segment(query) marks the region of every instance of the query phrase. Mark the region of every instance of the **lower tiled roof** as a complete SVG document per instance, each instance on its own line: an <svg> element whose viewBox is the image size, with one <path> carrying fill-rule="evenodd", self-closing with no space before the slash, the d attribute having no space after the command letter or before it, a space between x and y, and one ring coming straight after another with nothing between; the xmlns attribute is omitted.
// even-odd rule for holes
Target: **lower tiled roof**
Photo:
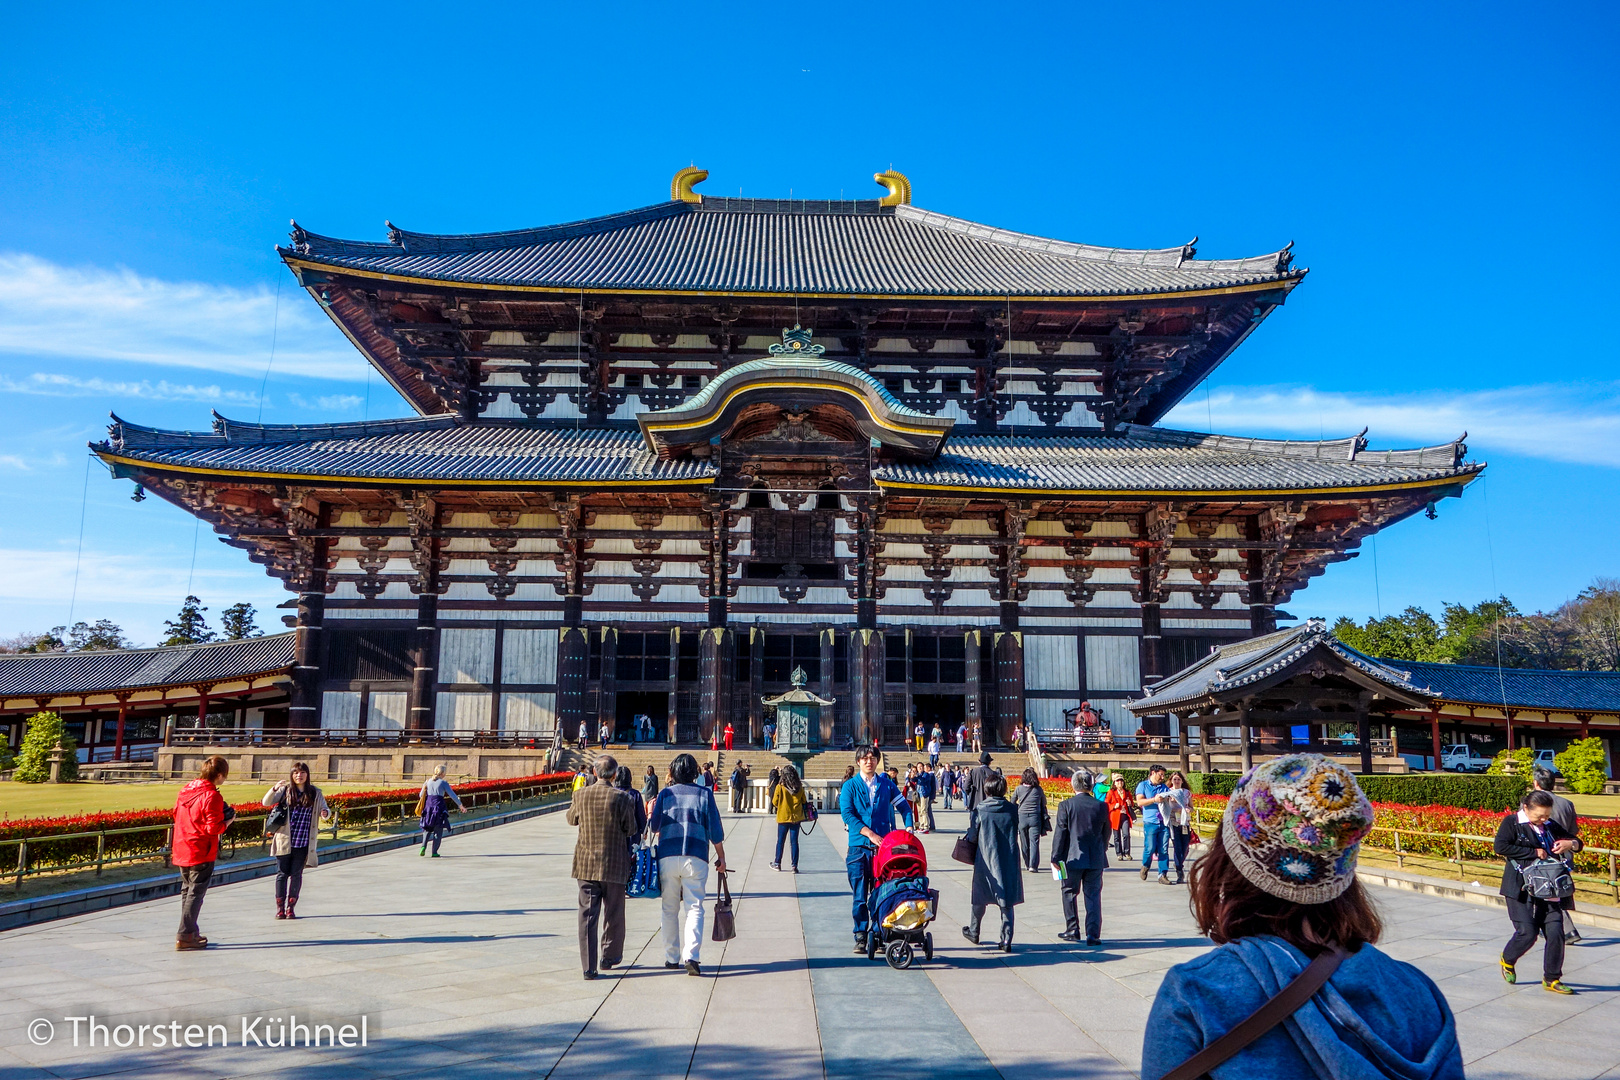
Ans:
<svg viewBox="0 0 1620 1080"><path fill-rule="evenodd" d="M1504 668L1440 663L1385 661L1410 671L1414 682L1427 685L1434 696L1442 700L1499 707L1505 700L1508 707L1539 710L1620 712L1620 671L1567 671Z"/></svg>
<svg viewBox="0 0 1620 1080"><path fill-rule="evenodd" d="M220 681L272 673L293 665L295 633L288 633L222 642L148 649L0 655L0 697L20 697L87 693Z"/></svg>

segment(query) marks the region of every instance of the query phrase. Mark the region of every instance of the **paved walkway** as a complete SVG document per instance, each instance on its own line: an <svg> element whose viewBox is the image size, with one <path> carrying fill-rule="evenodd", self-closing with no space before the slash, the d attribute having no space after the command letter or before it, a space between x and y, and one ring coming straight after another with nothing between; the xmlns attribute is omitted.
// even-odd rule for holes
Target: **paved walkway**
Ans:
<svg viewBox="0 0 1620 1080"><path fill-rule="evenodd" d="M726 946L705 943L703 979L664 970L656 900L629 900L628 966L593 983L580 980L575 922L576 892L568 872L574 832L555 814L446 841L441 860L418 859L414 848L318 868L307 876L299 921L275 922L270 879L223 887L209 894L202 925L218 947L184 955L171 949L178 902L158 901L0 934L0 1077L194 1077L281 1074L304 1077L580 1077L871 1076L871 1062L917 1058L930 1078L1012 1076L1123 1078L1136 1076L1147 1011L1164 970L1209 946L1191 932L1184 889L1141 882L1129 867L1110 872L1105 887L1104 949L1076 949L1053 937L1063 924L1051 876L1029 874L1012 955L971 947L959 936L966 914L968 872L948 859L952 831L927 838L943 913L935 925L938 961L901 973L852 953L841 829L827 818L804 843L799 876L770 871L775 825L760 816L728 819L740 935ZM1566 980L1585 992L1570 999L1501 983L1494 961L1508 928L1500 912L1444 899L1376 889L1387 920L1386 951L1417 964L1439 982L1457 1013L1470 1077L1620 1077L1620 935L1584 929L1590 944L1570 950ZM366 1047L241 1047L241 1018L289 1016L299 1023L366 1024ZM230 1045L176 1050L152 1046L106 1047L99 1042L170 1022L227 1025ZM96 1046L73 1046L73 1015L109 1025ZM36 1017L54 1021L54 1041L34 1046L27 1030ZM961 828L959 812L940 815L944 830ZM275 1042L278 1019L254 1030ZM1521 964L1533 980L1537 953Z"/></svg>

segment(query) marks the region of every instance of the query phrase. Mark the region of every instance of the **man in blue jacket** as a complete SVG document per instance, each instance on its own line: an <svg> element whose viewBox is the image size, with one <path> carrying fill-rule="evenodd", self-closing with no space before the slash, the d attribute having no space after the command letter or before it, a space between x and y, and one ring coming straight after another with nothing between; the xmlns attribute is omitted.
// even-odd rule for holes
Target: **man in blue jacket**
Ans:
<svg viewBox="0 0 1620 1080"><path fill-rule="evenodd" d="M840 812L848 837L846 869L853 895L854 952L866 953L871 921L868 903L873 887L873 862L877 847L894 827L894 816L897 811L909 828L911 824L911 806L892 779L877 769L878 755L874 747L864 744L856 749L857 774L844 783L839 796Z"/></svg>

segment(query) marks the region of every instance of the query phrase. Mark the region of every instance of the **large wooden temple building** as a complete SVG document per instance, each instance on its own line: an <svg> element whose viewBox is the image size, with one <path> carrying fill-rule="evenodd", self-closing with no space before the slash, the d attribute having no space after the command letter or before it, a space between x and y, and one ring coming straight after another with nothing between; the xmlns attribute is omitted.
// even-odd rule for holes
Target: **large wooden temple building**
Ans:
<svg viewBox="0 0 1620 1080"><path fill-rule="evenodd" d="M1138 726L1122 704L1219 643L1275 630L1279 605L1377 531L1459 493L1480 472L1460 441L1410 450L1369 450L1363 436L1297 443L1164 429L1157 422L1217 367L1305 280L1288 249L1242 259L1203 259L1191 243L1152 251L1097 247L1014 233L914 207L904 176L881 174L887 196L867 202L709 198L695 189L706 173L677 173L667 202L589 220L504 233L435 236L391 227L384 243L331 239L295 226L281 256L298 283L419 415L395 420L281 427L216 418L210 432L163 431L117 419L96 451L114 472L196 515L298 595L290 728L535 732L651 716L669 741L706 740L717 722L760 739L763 696L784 692L797 665L831 706L814 734L824 746L875 737L897 742L909 721L981 724L990 743L1026 722L1049 729L1083 697L1121 728Z"/></svg>

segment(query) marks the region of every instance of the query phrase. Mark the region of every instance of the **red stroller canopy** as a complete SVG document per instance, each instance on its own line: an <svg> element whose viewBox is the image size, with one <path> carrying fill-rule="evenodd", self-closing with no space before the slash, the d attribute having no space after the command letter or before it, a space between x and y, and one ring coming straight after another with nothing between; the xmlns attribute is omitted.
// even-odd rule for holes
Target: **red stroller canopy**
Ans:
<svg viewBox="0 0 1620 1080"><path fill-rule="evenodd" d="M874 859L873 869L875 881L880 884L891 879L906 877L924 877L927 873L927 855L922 843L912 832L903 829L890 832L880 844Z"/></svg>

